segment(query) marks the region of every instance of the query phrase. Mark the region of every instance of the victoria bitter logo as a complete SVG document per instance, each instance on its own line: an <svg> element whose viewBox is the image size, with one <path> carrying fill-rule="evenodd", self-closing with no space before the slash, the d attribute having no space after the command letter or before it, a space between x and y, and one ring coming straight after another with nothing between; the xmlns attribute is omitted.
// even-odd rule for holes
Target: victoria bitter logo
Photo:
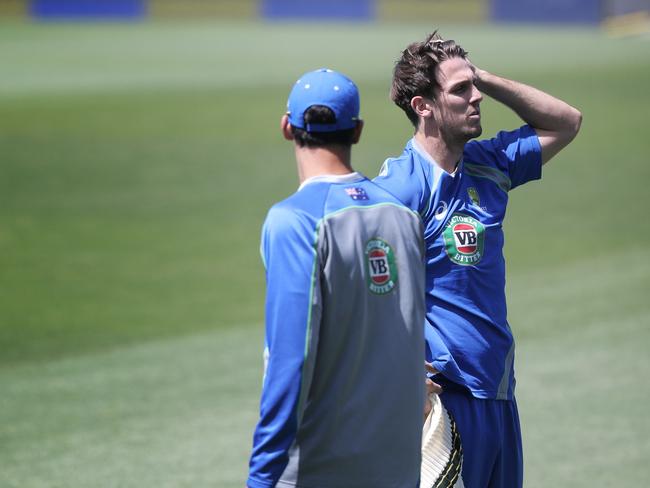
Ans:
<svg viewBox="0 0 650 488"><path fill-rule="evenodd" d="M445 249L450 260L456 264L469 266L478 264L483 257L485 228L480 222L472 217L461 214L453 214L443 233L445 245Z"/></svg>
<svg viewBox="0 0 650 488"><path fill-rule="evenodd" d="M393 250L387 242L379 238L373 238L366 243L365 250L365 256L367 283L369 289L372 293L382 295L391 292L397 284L397 269Z"/></svg>

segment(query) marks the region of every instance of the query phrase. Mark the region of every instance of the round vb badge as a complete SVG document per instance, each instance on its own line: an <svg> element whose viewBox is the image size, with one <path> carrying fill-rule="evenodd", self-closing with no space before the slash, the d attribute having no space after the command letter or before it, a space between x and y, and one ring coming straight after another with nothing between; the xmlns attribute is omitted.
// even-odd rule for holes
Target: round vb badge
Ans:
<svg viewBox="0 0 650 488"><path fill-rule="evenodd" d="M367 281L368 287L372 293L383 295L392 291L397 284L397 270L394 253L389 244L380 238L373 238L366 243L365 250L365 257Z"/></svg>
<svg viewBox="0 0 650 488"><path fill-rule="evenodd" d="M475 265L483 258L484 239L485 228L480 222L472 217L461 214L453 214L443 233L445 244L445 249L450 260L455 263L461 265Z"/></svg>

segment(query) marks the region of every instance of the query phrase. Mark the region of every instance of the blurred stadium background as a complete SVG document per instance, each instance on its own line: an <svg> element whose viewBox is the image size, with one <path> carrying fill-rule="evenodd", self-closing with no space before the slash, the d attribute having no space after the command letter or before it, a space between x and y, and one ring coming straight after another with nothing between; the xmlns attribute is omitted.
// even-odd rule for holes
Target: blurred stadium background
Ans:
<svg viewBox="0 0 650 488"><path fill-rule="evenodd" d="M267 208L295 190L297 183L291 147L280 138L278 124L291 83L304 71L328 65L359 81L366 131L353 157L357 168L372 177L386 156L398 154L411 133L405 117L387 100L392 64L403 46L435 29L461 43L479 66L547 90L582 109L585 123L577 140L546 167L543 181L514 191L506 224L510 318L518 343L518 392L525 444L527 487L640 487L650 480L650 383L650 223L648 218L650 71L648 0L374 0L316 2L287 0L0 0L0 487L243 487L260 389L264 282L258 251L259 230ZM506 108L484 101L484 135L519 123Z"/></svg>

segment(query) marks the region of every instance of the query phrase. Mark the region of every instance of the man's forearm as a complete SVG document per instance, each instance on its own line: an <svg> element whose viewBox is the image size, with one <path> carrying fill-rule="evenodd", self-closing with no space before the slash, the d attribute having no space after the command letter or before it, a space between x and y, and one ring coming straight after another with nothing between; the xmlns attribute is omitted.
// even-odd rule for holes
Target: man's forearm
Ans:
<svg viewBox="0 0 650 488"><path fill-rule="evenodd" d="M535 128L550 131L567 131L577 133L580 125L581 115L579 111L565 102L531 86L501 77L480 69L476 69L476 87L485 94L509 107L525 122Z"/></svg>

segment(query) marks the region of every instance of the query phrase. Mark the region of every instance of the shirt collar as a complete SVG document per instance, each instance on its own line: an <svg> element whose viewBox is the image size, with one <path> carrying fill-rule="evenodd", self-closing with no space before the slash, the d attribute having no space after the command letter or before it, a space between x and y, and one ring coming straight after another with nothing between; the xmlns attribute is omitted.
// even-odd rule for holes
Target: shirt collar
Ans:
<svg viewBox="0 0 650 488"><path fill-rule="evenodd" d="M298 192L306 186L313 183L322 182L344 184L352 183L363 180L364 176L357 172L354 172L343 175L319 175L308 178L301 183L298 189Z"/></svg>
<svg viewBox="0 0 650 488"><path fill-rule="evenodd" d="M434 166L438 170L447 174L452 177L459 173L459 169L460 169L463 163L463 159L461 158L454 171L450 173L448 173L440 167L440 166L430 154L421 146L414 136L411 140L411 145L414 151L421 157Z"/></svg>

